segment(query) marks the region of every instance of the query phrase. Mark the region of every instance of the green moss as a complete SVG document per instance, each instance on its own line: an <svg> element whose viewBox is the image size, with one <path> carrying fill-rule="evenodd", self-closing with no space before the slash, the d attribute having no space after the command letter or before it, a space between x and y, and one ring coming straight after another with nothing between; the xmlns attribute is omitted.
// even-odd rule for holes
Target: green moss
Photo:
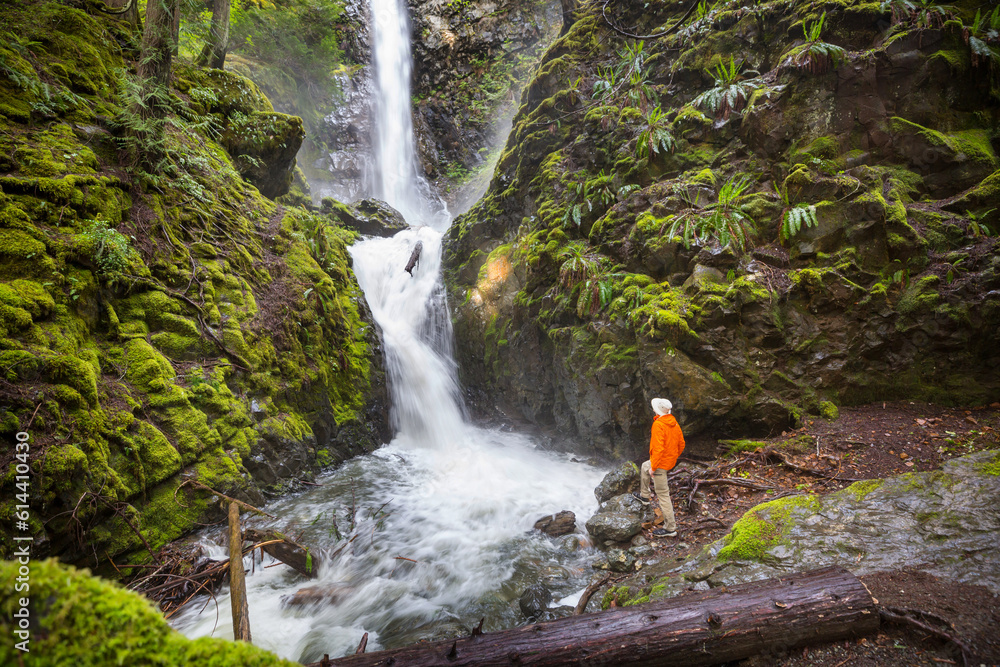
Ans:
<svg viewBox="0 0 1000 667"><path fill-rule="evenodd" d="M925 127L899 117L893 117L890 122L894 131L907 134L916 134L920 136L932 146L946 147L957 154L963 155L969 160L989 165L995 168L1000 164L990 142L990 133L985 130L974 129L960 131L949 134Z"/></svg>
<svg viewBox="0 0 1000 667"><path fill-rule="evenodd" d="M650 591L637 586L634 591L629 585L617 586L619 587L611 586L602 598L601 603L601 607L605 610L611 607L612 602L619 607L632 606L649 602L650 596Z"/></svg>
<svg viewBox="0 0 1000 667"><path fill-rule="evenodd" d="M844 492L853 496L855 500L859 502L864 499L867 495L879 488L883 485L884 480L878 479L874 479L856 482L845 489Z"/></svg>
<svg viewBox="0 0 1000 667"><path fill-rule="evenodd" d="M1000 476L1000 451L994 453L992 460L983 462L976 465L976 470L987 475L994 476Z"/></svg>
<svg viewBox="0 0 1000 667"><path fill-rule="evenodd" d="M836 405L829 401L821 401L819 404L819 412L822 417L829 420L836 420L839 416L839 411Z"/></svg>
<svg viewBox="0 0 1000 667"><path fill-rule="evenodd" d="M911 282L901 296L896 305L896 310L903 315L912 315L919 312L931 311L938 303L940 295L931 291L940 282L940 278L935 275L927 275Z"/></svg>
<svg viewBox="0 0 1000 667"><path fill-rule="evenodd" d="M30 653L22 653L15 647L17 626L12 623L21 595L14 591L19 565L12 561L0 561L0 580L4 585L2 600L3 619L0 623L8 640L0 648L0 662L13 665L28 654L33 665L93 664L98 665L139 664L151 666L174 667L189 665L293 667L293 664L248 643L209 638L190 640L172 629L149 601L137 594L54 560L32 561L30 577L31 618Z"/></svg>
<svg viewBox="0 0 1000 667"><path fill-rule="evenodd" d="M90 405L96 407L98 402L97 389L97 373L92 365L75 356L64 355L51 358L46 361L46 372L53 381L65 384L78 391L87 401Z"/></svg>
<svg viewBox="0 0 1000 667"><path fill-rule="evenodd" d="M779 499L756 506L735 523L731 531L725 538L725 546L718 552L719 561L744 560L766 562L768 550L781 543L789 528L787 523L792 511L801 508L813 511L819 507L819 499L814 496L794 496L787 498Z"/></svg>
<svg viewBox="0 0 1000 667"><path fill-rule="evenodd" d="M745 440L720 440L719 443L727 446L726 455L728 456L748 451L755 451L769 446L769 443L765 441Z"/></svg>

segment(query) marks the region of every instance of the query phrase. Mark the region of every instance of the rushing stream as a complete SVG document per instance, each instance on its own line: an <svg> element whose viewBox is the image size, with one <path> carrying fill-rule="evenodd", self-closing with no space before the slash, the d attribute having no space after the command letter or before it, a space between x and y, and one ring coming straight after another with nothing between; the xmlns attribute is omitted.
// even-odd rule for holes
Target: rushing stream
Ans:
<svg viewBox="0 0 1000 667"><path fill-rule="evenodd" d="M441 280L441 240L451 218L417 172L409 102L410 53L408 20L398 0L373 0L374 48L378 95L376 102L377 160L374 194L403 212L412 227L389 239L367 239L352 246L354 270L384 337L396 437L373 454L354 459L317 480L323 485L269 504L267 510L281 519L270 524L328 555L316 581L307 581L284 565L246 560L252 641L285 657L306 662L353 652L365 632L369 633L369 650L402 646L423 639L465 635L484 617L486 631L523 623L516 600L528 585L544 580L558 599L571 603L588 579L587 549L579 549L579 537L547 538L530 530L538 517L568 508L585 520L597 507L592 491L603 473L566 455L541 451L525 436L472 426L463 414L452 353L451 324ZM175 623L188 636L233 637L227 590L222 592L216 605L192 603ZM206 532L201 539L214 557L225 558L222 533ZM288 604L295 591L312 586L324 598L304 604ZM424 246L412 278L403 268L418 240Z"/></svg>

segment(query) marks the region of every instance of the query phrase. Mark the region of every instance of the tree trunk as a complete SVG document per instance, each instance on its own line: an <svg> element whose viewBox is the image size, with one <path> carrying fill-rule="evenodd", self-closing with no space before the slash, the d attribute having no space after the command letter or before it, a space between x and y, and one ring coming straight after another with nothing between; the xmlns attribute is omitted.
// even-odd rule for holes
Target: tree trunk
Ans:
<svg viewBox="0 0 1000 667"><path fill-rule="evenodd" d="M178 0L149 0L146 11L146 22L141 45L141 57L138 68L138 74L143 86L143 94L150 116L163 117L166 113L165 103L168 97L167 89L169 85L173 50L172 41L172 30L174 11L178 4Z"/></svg>
<svg viewBox="0 0 1000 667"><path fill-rule="evenodd" d="M178 0L174 5L172 19L171 39L172 43L171 51L173 56L179 56L179 35L181 19L181 10L180 3Z"/></svg>
<svg viewBox="0 0 1000 667"><path fill-rule="evenodd" d="M707 591L652 603L582 615L461 639L432 642L404 648L346 657L328 662L337 666L391 665L401 667L440 665L484 667L488 666L531 665L550 667L568 665L685 665L712 665L745 658L762 653L777 653L805 646L869 634L879 629L879 615L870 594L857 578L842 568L834 567L763 582Z"/></svg>
<svg viewBox="0 0 1000 667"><path fill-rule="evenodd" d="M229 24L231 0L213 0L213 11L209 39L196 61L199 66L207 66L219 69L223 69L228 46Z"/></svg>
<svg viewBox="0 0 1000 667"><path fill-rule="evenodd" d="M250 642L251 638L249 621L248 602L246 595L245 573L243 565L242 546L242 539L239 516L239 505L233 501L229 506L229 515L230 589L234 636L235 640Z"/></svg>
<svg viewBox="0 0 1000 667"><path fill-rule="evenodd" d="M320 558L307 547L296 542L273 530L263 531L248 529L245 534L247 540L258 543L276 540L283 540L279 543L268 544L262 547L265 552L309 578L315 578L320 564Z"/></svg>

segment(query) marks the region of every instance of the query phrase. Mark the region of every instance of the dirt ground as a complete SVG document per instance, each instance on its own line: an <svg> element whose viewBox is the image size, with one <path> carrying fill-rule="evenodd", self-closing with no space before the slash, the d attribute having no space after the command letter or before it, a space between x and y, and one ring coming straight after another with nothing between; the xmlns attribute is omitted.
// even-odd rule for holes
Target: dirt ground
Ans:
<svg viewBox="0 0 1000 667"><path fill-rule="evenodd" d="M907 472L938 469L946 460L984 449L1000 448L1000 404L962 409L905 401L841 409L837 420L816 419L796 430L765 441L779 447L795 443L797 451L783 449L786 463L749 451L725 455L713 463L725 478L770 488L766 490L724 484L701 487L695 492L682 484L672 495L679 531L678 538L649 541L661 556L680 560L726 534L732 524L753 506L785 494L802 492L829 493L845 488L858 479L882 478ZM985 588L937 578L913 566L860 577L882 606L910 610L912 617L964 645L969 665L1000 665L1000 598ZM965 664L957 645L914 626L884 623L878 636L814 647L766 663L783 667L907 666ZM741 667L765 667L759 658L733 663ZM697 461L686 464L697 471ZM728 447L720 444L720 454Z"/></svg>

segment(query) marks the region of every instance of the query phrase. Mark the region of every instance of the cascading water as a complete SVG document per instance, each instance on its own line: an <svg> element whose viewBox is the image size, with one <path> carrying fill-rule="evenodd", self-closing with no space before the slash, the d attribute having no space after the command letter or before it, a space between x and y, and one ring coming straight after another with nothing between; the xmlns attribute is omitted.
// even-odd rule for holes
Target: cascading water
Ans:
<svg viewBox="0 0 1000 667"><path fill-rule="evenodd" d="M426 181L419 177L415 147L411 106L411 84L412 62L408 18L401 0L371 0L373 49L373 60L375 68L376 98L374 102L374 196L387 202L401 212L408 221L417 221L440 228L448 226L449 217L438 199L432 196Z"/></svg>
<svg viewBox="0 0 1000 667"><path fill-rule="evenodd" d="M587 555L574 535L556 541L531 532L532 523L541 516L566 509L586 518L597 506L592 491L603 473L568 456L540 451L527 437L474 427L463 418L451 348L451 328L441 280L441 239L449 221L442 205L423 193L429 190L416 172L409 104L409 45L405 16L396 0L373 0L376 63L379 79L379 148L382 197L406 215L412 227L389 239L368 239L351 247L355 272L383 334L397 434L392 442L370 455L355 458L320 479L321 487L271 503L267 510L281 519L272 525L327 553L317 581L307 582L286 567L258 568L246 579L254 643L289 658L306 661L353 652L364 632L369 633L369 650L402 646L422 639L464 636L484 616L486 631L523 623L516 601L526 586L543 579L558 598L580 591L588 576ZM217 597L221 612L192 603L175 623L187 635L233 637L227 591ZM203 541L217 558L225 558L221 533L205 533ZM319 592L308 605L289 604L290 597L307 585ZM422 242L421 260L410 276L403 269L416 242Z"/></svg>

